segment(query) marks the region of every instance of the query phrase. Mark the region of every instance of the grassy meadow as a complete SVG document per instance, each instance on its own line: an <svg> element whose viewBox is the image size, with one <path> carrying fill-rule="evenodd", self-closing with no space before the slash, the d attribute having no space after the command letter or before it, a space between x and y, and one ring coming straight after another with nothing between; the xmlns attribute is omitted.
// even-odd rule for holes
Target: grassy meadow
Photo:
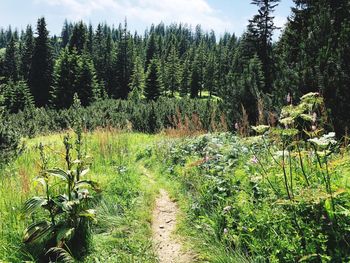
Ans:
<svg viewBox="0 0 350 263"><path fill-rule="evenodd" d="M92 219L88 226L92 233L85 238L89 244L88 249L78 261L68 258L57 258L59 262L158 262L153 243L151 225L155 199L161 189L165 189L180 208L176 233L180 236L185 249L193 252L195 262L349 262L350 232L350 181L350 155L346 140L338 140L333 132L325 133L321 127L307 131L309 122L315 123L313 116L304 112L319 99L308 95L296 106L286 106L282 112L280 122L295 120L294 128L261 126L252 127L257 135L246 137L227 132L207 133L197 131L192 133L185 129L169 129L154 135L111 129L97 129L93 132L84 132L81 145L73 131L69 132L72 143L70 147L75 151L80 144L87 156L92 156L92 161L84 174L86 183L96 181L101 191L96 192L90 210ZM49 217L41 211L29 214L24 212L24 204L29 198L43 193L37 177L41 172L40 156L44 153L47 157L46 168L64 167L66 146L62 143L67 137L65 132L23 140L20 153L11 163L2 167L0 171L0 262L46 262L38 259L40 245L45 236L40 236L36 242L23 242L23 230L39 218ZM54 193L64 190L57 178L67 174L48 170L55 177L47 180L55 187ZM58 241L65 240L60 233L56 234ZM47 207L46 203L40 203L41 208ZM80 164L80 159L71 163ZM76 191L82 190L80 185Z"/></svg>

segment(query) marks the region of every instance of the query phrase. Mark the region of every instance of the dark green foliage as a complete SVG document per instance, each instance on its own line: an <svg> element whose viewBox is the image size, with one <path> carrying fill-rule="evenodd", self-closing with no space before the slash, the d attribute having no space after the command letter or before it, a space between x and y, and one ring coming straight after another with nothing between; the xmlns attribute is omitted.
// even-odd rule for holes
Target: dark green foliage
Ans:
<svg viewBox="0 0 350 263"><path fill-rule="evenodd" d="M93 63L89 57L85 53L79 57L78 62L78 67L79 67L78 71L76 88L76 92L78 96L81 101L82 106L88 106L97 99L101 97L99 87L97 81L95 69Z"/></svg>
<svg viewBox="0 0 350 263"><path fill-rule="evenodd" d="M12 36L6 48L5 57L4 55L3 73L6 81L7 80L11 80L16 81L18 78L18 53L15 40Z"/></svg>
<svg viewBox="0 0 350 263"><path fill-rule="evenodd" d="M183 99L160 98L154 102L126 100L100 100L85 108L78 108L72 107L68 109L58 110L39 108L27 108L22 112L8 116L12 126L23 136L33 137L40 134L63 131L74 127L77 117L83 117L85 128L91 131L100 127L106 127L125 128L129 122L135 131L150 133L151 132L159 132L163 129L170 128L177 128L177 124L173 118L179 114L183 123L186 117L191 118L196 113L204 131L216 130L214 124L218 126L227 124L221 119L224 114L223 108L221 103L214 101ZM26 125L21 124L26 123Z"/></svg>
<svg viewBox="0 0 350 263"><path fill-rule="evenodd" d="M330 109L330 113L333 124L338 134L343 134L349 122L348 106L349 94L349 78L350 74L348 63L343 63L348 59L349 47L348 42L350 33L348 20L349 16L349 2L345 0L335 1L321 0L323 1L295 1L296 6L293 10L291 18L286 27L276 48L276 52L280 58L278 67L281 68L280 75L276 81L276 86L277 92L285 90L297 96L303 93L311 91L317 91L324 95L326 106ZM288 87L289 83L293 84Z"/></svg>
<svg viewBox="0 0 350 263"><path fill-rule="evenodd" d="M156 39L156 34L152 32L148 40L146 50L145 67L146 72L148 69L149 64L150 64L152 59L156 58L157 56L158 49Z"/></svg>
<svg viewBox="0 0 350 263"><path fill-rule="evenodd" d="M130 91L129 84L131 80L131 76L133 67L132 62L133 64L133 43L129 32L127 29L127 24L125 20L125 24L123 30L120 26L119 31L120 35L115 68L115 72L111 73L112 75L115 74L117 75L117 88L117 92L114 96L114 98L119 98L126 99Z"/></svg>
<svg viewBox="0 0 350 263"><path fill-rule="evenodd" d="M34 41L33 32L31 26L27 26L27 27L24 38L24 45L23 49L21 53L20 66L20 73L24 80L28 80L31 69L33 50L34 52Z"/></svg>
<svg viewBox="0 0 350 263"><path fill-rule="evenodd" d="M82 54L83 51L86 45L87 37L87 29L83 22L81 21L77 23L76 23L73 28L72 30L72 34L69 41L69 49L71 50L75 49L79 55Z"/></svg>
<svg viewBox="0 0 350 263"><path fill-rule="evenodd" d="M0 167L3 165L8 164L8 163L11 159L17 155L19 148L20 138L20 134L13 128L12 124L1 115L0 116L0 120L2 125L0 125Z"/></svg>
<svg viewBox="0 0 350 263"><path fill-rule="evenodd" d="M50 91L51 86L52 82L53 62L52 57L52 47L49 38L49 33L46 28L46 23L44 18L39 18L37 26L37 36L35 39L35 45L32 58L32 62L29 79L29 86L35 101L35 106L41 107L47 105L49 101Z"/></svg>
<svg viewBox="0 0 350 263"><path fill-rule="evenodd" d="M172 44L172 46L168 55L167 59L165 63L165 71L164 86L165 90L169 91L172 97L173 95L174 97L175 92L179 91L180 83L181 70L180 67L180 60L179 60L177 48L175 44Z"/></svg>
<svg viewBox="0 0 350 263"><path fill-rule="evenodd" d="M71 107L73 100L73 96L76 92L83 106L87 106L99 97L100 97L100 93L93 64L90 58L86 54L78 55L76 48L71 51L67 49L62 50L61 54L56 63L54 70L54 81L51 94L51 103L58 109Z"/></svg>
<svg viewBox="0 0 350 263"><path fill-rule="evenodd" d="M162 90L163 86L162 85L162 81L159 68L159 63L157 59L153 59L150 63L147 70L144 94L147 100L156 100L160 97Z"/></svg>
<svg viewBox="0 0 350 263"><path fill-rule="evenodd" d="M135 58L133 71L131 77L131 81L129 87L131 91L128 98L134 101L140 101L142 98L145 86L145 77L144 68L142 64L139 56Z"/></svg>
<svg viewBox="0 0 350 263"><path fill-rule="evenodd" d="M60 39L56 36L49 38L44 19L40 19L34 44L30 27L20 34L10 28L0 31L0 73L1 83L6 82L11 78L15 80L23 78L28 83L37 107L47 105L52 84L52 70L53 60L58 61L63 48L67 46L71 53L76 50L78 60L83 53L88 61L92 59L96 73L99 95L105 98L124 99L129 97L133 83L143 83L142 79L136 80L133 73L135 57L139 57L140 62L146 74L153 58L158 60L158 78L162 85L161 96L189 96L196 98L208 93L222 98L228 106L227 111L231 119L238 120L242 118L241 104L246 108L251 122L256 122L256 100L259 98L265 107L265 117L268 111L276 115L279 111L288 93L293 98L310 91L317 91L324 95L330 118L329 126L334 126L338 135L344 134L349 122L348 107L348 91L350 76L348 63L350 24L348 20L350 10L348 0L333 1L327 0L317 1L295 0L295 5L279 40L273 43L272 37L277 28L274 23L273 13L280 0L255 0L251 3L257 7L257 14L250 19L246 31L239 39L234 35L226 33L217 39L214 32L204 32L199 24L194 30L184 24L153 25L142 34L129 32L126 23L117 28L99 23L96 29L81 22L75 24L65 21ZM259 75L250 71L252 61L259 59ZM66 84L62 91L66 90L69 97L66 107L71 104L72 87ZM258 75L261 81L252 81L252 74ZM86 106L92 100L80 98ZM88 87L86 97L92 97ZM56 72L54 78L58 78Z"/></svg>
<svg viewBox="0 0 350 263"><path fill-rule="evenodd" d="M70 52L68 49L64 49L56 62L54 69L53 80L52 99L52 103L55 107L59 109L63 108L67 108L71 106L73 102L73 94L77 91L76 87L78 83L79 72L78 57L77 52L74 50Z"/></svg>
<svg viewBox="0 0 350 263"><path fill-rule="evenodd" d="M11 80L6 84L3 84L1 90L2 90L4 95L4 99L3 103L6 109L11 113L16 113L19 111L23 111L24 109L34 107L34 102L33 98L25 81L21 81L15 82Z"/></svg>
<svg viewBox="0 0 350 263"><path fill-rule="evenodd" d="M247 32L247 37L246 41L254 48L254 51L258 56L262 63L264 75L264 79L266 80L265 85L262 91L265 93L271 92L273 77L272 39L273 33L277 28L274 24L274 18L272 15L280 0L253 0L251 4L257 5L259 8L258 14L253 17L250 21Z"/></svg>

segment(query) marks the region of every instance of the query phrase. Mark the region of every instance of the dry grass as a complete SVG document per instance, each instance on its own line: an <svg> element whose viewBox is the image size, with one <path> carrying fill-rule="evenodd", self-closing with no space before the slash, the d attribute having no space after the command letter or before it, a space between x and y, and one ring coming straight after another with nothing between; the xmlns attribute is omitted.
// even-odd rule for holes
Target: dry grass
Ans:
<svg viewBox="0 0 350 263"><path fill-rule="evenodd" d="M167 136L175 138L182 137L191 137L200 135L209 132L208 130L204 128L203 124L198 114L194 113L189 117L188 115L182 116L182 115L178 108L175 115L169 117L170 122L172 127L167 128L162 131ZM213 112L210 118L210 131L215 132L219 131L223 132L228 130L228 127L225 115L223 113L220 117L220 121L218 123L215 118L216 114L217 113Z"/></svg>

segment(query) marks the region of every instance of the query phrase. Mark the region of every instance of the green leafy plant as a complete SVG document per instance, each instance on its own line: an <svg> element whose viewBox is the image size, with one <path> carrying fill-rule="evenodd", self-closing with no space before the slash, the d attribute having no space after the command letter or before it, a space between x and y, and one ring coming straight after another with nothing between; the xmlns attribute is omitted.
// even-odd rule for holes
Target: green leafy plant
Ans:
<svg viewBox="0 0 350 263"><path fill-rule="evenodd" d="M65 155L65 168L59 168L49 169L48 164L48 157L42 144L39 146L41 158L41 170L34 183L41 186L43 190L42 195L33 197L26 201L24 207L25 215L34 217L34 222L25 229L23 239L24 243L29 244L38 243L42 245L43 249L40 257L43 262L59 260L66 262L72 262L74 258L81 258L87 251L89 247L90 226L95 217L95 212L92 208L96 194L100 191L96 182L84 178L89 171L89 167L91 163L91 157L85 155L82 151L82 137L81 130L77 130L77 138L74 144L69 134L64 137ZM72 153L75 145L75 155Z"/></svg>

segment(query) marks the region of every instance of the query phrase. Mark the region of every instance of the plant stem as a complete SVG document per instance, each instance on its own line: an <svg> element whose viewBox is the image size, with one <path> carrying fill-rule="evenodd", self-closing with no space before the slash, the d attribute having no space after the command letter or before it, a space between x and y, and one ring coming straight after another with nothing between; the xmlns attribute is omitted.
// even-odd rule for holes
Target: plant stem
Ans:
<svg viewBox="0 0 350 263"><path fill-rule="evenodd" d="M298 142L297 145L296 143L297 147L299 159L300 164L303 175L308 187L310 186L310 184L308 178L304 169L304 166L301 154L300 148Z"/></svg>
<svg viewBox="0 0 350 263"><path fill-rule="evenodd" d="M288 182L285 166L285 155L284 157L285 149L285 143L283 140L283 147L282 151L283 149L282 156L282 166L284 178L284 181L286 189L287 194L289 199L292 200L289 190Z"/></svg>

